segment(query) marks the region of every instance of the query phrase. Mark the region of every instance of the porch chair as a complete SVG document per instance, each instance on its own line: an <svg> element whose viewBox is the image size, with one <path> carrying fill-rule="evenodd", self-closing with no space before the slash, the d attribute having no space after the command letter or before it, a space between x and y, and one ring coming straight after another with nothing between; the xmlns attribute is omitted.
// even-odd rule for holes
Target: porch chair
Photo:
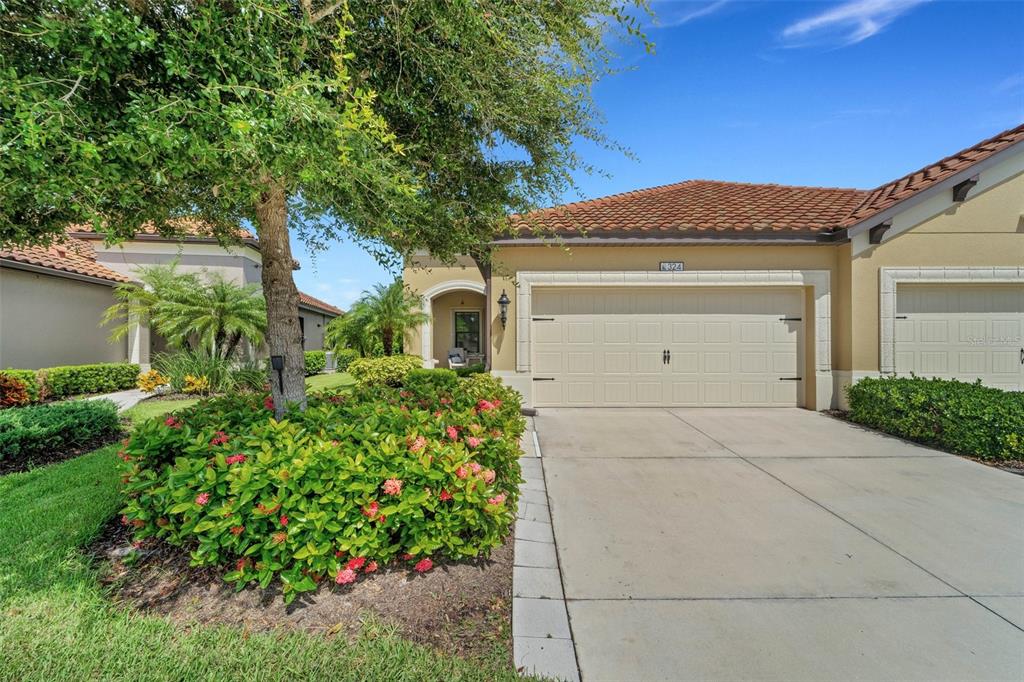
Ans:
<svg viewBox="0 0 1024 682"><path fill-rule="evenodd" d="M463 348L453 348L448 351L448 365L450 369L465 368L468 364L467 351Z"/></svg>

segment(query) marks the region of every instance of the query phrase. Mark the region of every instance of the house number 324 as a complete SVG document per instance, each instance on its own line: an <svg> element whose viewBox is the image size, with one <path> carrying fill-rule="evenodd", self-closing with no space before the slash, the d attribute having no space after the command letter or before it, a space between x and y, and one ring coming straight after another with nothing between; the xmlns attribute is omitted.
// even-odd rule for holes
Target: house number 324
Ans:
<svg viewBox="0 0 1024 682"><path fill-rule="evenodd" d="M672 272L677 271L684 271L684 263L680 261L678 262L672 261L674 262L660 262L660 271Z"/></svg>

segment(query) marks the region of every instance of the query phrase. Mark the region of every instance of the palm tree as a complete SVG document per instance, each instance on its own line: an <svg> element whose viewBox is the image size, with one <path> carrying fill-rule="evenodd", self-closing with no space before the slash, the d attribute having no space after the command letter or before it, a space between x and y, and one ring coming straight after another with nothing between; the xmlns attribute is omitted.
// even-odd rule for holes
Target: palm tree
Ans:
<svg viewBox="0 0 1024 682"><path fill-rule="evenodd" d="M392 356L396 337L401 339L407 330L426 322L430 317L421 310L421 299L404 285L402 281L396 280L390 284L377 284L372 292L365 291L358 303L364 305L369 322L367 329L380 337L385 355Z"/></svg>
<svg viewBox="0 0 1024 682"><path fill-rule="evenodd" d="M332 319L325 328L324 341L325 345L332 350L337 351L343 348L350 348L356 350L362 358L371 355L378 342L376 338L369 329L371 321L369 307L362 301L356 301L343 315Z"/></svg>
<svg viewBox="0 0 1024 682"><path fill-rule="evenodd" d="M243 338L256 346L262 342L266 327L266 307L259 285L239 286L218 273L209 274L205 283L197 275L175 272L176 262L168 266L153 266L140 269L138 276L143 285L128 284L119 286L115 294L119 302L106 311L103 322L120 321L110 334L114 340L123 336L130 330L132 318L146 318L157 332L164 336L171 346L188 349L198 346L214 357L229 361Z"/></svg>

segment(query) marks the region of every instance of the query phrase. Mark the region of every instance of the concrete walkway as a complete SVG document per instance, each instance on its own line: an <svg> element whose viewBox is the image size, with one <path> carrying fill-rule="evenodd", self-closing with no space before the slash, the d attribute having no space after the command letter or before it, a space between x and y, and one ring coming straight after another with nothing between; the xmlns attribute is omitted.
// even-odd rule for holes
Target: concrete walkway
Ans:
<svg viewBox="0 0 1024 682"><path fill-rule="evenodd" d="M108 399L114 402L118 407L119 411L123 411L129 409L150 396L149 394L137 389L132 389L101 395L91 396L87 399L91 400L102 399Z"/></svg>
<svg viewBox="0 0 1024 682"><path fill-rule="evenodd" d="M1024 478L917 446L804 410L700 409L547 409L535 419L573 639L583 682L600 680L759 679L784 680L1024 680Z"/></svg>

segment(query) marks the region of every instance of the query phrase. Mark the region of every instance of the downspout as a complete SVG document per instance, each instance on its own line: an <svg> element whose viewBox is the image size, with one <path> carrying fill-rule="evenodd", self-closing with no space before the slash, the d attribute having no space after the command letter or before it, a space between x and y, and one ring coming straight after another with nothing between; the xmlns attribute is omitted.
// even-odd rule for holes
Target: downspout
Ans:
<svg viewBox="0 0 1024 682"><path fill-rule="evenodd" d="M492 368L492 359L493 345L491 337L492 305L492 268L489 258L479 252L475 252L470 254L483 278L485 287L485 310L482 322L481 334L485 352L485 371L490 372Z"/></svg>

